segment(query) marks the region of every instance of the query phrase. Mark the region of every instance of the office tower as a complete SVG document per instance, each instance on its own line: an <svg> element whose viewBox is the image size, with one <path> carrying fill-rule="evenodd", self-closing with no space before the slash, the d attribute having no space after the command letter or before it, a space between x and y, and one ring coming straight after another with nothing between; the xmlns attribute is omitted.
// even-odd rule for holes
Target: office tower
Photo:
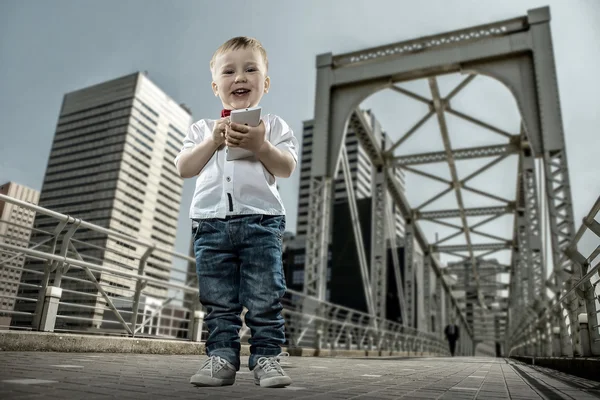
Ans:
<svg viewBox="0 0 600 400"><path fill-rule="evenodd" d="M0 329L7 329L11 322L11 313L1 314L2 311L13 311L23 268L26 256L0 248L0 325ZM0 242L21 247L29 247L29 243L35 215L35 211L0 200ZM33 204L38 204L40 192L12 182L8 182L0 186L0 193Z"/></svg>
<svg viewBox="0 0 600 400"><path fill-rule="evenodd" d="M357 201L371 197L372 171L372 164L367 153L362 147L354 131L349 127L346 137L345 142L355 195ZM304 121L303 134L298 210L297 229L297 240L302 240L306 238L308 218L309 189L311 169L311 157L314 120ZM335 182L335 204L347 202L347 193L344 178L341 170ZM386 147L391 147L392 142L386 134L381 131L378 121L370 110L363 111L365 118L375 132L381 132L382 137L376 139L385 140ZM392 207L396 224L397 243L404 237L404 223L403 218L396 207ZM400 188L404 189L405 182L404 173L400 168L395 168L394 173L399 181ZM388 205L393 202L388 194Z"/></svg>
<svg viewBox="0 0 600 400"><path fill-rule="evenodd" d="M363 292L362 284L353 229L351 222L347 191L344 178L340 170L334 186L334 204L332 208L332 235L329 252L329 263L327 271L327 284L326 299L335 303L366 312L366 303L364 297L356 294ZM308 218L309 187L311 168L311 158L313 131L313 121L304 121L303 144L300 171L300 184L296 238L288 243L284 257L284 266L288 287L295 290L302 291L304 282L305 246ZM345 143L357 205L367 260L370 260L371 226L371 199L373 175L373 167L368 155L361 145L354 131L350 126L345 139ZM397 301L396 284L393 271L391 250L388 250L388 303L387 318L397 321L400 317L399 309L393 304ZM362 113L377 139L385 143L386 147L391 147L392 142L382 130L373 113L367 110ZM396 242L400 247L404 234L404 220L398 209L391 206L395 223ZM392 171L398 179L400 189L404 189L404 172L397 168ZM392 197L388 194L388 204L392 204ZM395 250L403 255L401 247Z"/></svg>
<svg viewBox="0 0 600 400"><path fill-rule="evenodd" d="M167 95L143 73L139 72L68 93L64 96L40 197L40 206L173 250L174 245L183 184L172 162L182 146L182 141L191 122L190 111ZM146 249L81 227L75 233L73 242L78 253L87 261L137 273L140 258ZM68 317L84 317L89 326L99 326L105 302L96 287L87 283L63 279L63 293L61 301L76 303L87 307L63 306L58 314L67 316L56 323L64 322L65 326L82 325ZM131 297L136 283L131 279L102 273L95 276L108 295L115 297ZM170 279L171 257L156 250L147 259L145 274L150 277L166 281ZM164 300L168 290L149 282L144 291L145 296ZM56 226L56 220L46 216L37 216L35 224L37 228L50 231ZM85 271L71 267L67 276L90 281ZM23 282L40 283L40 276L31 274L23 276ZM23 296L36 297L34 289L22 287ZM43 264L32 261L32 265L40 269ZM32 306L24 303L20 306L32 310ZM65 289L79 292L73 294Z"/></svg>

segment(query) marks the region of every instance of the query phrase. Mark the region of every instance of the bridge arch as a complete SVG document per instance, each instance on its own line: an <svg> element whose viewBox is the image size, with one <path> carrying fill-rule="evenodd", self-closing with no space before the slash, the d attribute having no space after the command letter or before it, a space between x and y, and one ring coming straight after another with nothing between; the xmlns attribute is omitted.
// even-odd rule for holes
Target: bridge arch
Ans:
<svg viewBox="0 0 600 400"><path fill-rule="evenodd" d="M387 189L406 220L405 246L405 268L411 276L414 246L423 248L425 269L432 271L447 294L447 300L456 308L457 303L443 281L439 262L433 255L434 249L413 222L417 217L387 171L387 157L356 111L359 104L369 96L398 82L453 72L485 75L500 81L513 93L523 121L523 129L528 139L529 153L520 157L528 158L527 163L522 162L519 179L522 194L535 187L533 157L541 157L544 165L554 268L550 286L558 293L567 279L564 270L581 275L580 268L563 255L574 234L572 205L549 24L550 16L548 7L529 11L527 16L336 56L330 53L317 56L317 80L308 223L304 292L324 300L325 294L333 185L342 155L344 138L350 124L361 132L372 162L378 172L374 185ZM513 251L513 271L527 270L529 286L519 287L520 293L510 305L509 330L514 330L535 311L545 307L544 301L537 301L535 294L544 299L546 283L543 271L539 241L539 210L535 205L526 208L532 197L522 196L522 204L514 205L525 209L512 243L504 243ZM373 229L371 242L379 245L372 248L371 276L365 291L372 301L371 313L380 315L385 301L381 297L384 286L385 240L381 229ZM564 319L558 316L564 354L577 353L580 348L578 326L574 323L569 330ZM374 196L374 220L385 220L385 195ZM586 311L574 296L568 311L570 321L577 321L577 315ZM443 110L436 84L430 78L435 112L439 115ZM473 244L468 244L474 279L478 282ZM407 320L412 324L417 311L412 304L407 304ZM408 299L415 288L409 279L405 282ZM548 334L544 346L550 346ZM485 303L478 293L479 304ZM463 315L464 327L469 330ZM567 341L574 344L568 349Z"/></svg>

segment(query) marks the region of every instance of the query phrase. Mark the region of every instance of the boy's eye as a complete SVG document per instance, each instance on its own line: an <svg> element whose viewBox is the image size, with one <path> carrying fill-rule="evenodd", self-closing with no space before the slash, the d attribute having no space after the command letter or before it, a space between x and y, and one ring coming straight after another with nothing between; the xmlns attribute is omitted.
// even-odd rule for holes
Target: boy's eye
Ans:
<svg viewBox="0 0 600 400"><path fill-rule="evenodd" d="M227 74L232 74L233 72L233 70L226 70L222 73Z"/></svg>
<svg viewBox="0 0 600 400"><path fill-rule="evenodd" d="M248 70L246 71L251 72L255 72L257 69L253 67L250 67L246 69Z"/></svg>

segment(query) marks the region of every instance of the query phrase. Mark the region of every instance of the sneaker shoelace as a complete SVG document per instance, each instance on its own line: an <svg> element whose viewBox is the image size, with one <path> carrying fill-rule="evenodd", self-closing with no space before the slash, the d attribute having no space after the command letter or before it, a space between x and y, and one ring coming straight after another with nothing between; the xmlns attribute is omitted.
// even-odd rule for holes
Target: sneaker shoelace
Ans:
<svg viewBox="0 0 600 400"><path fill-rule="evenodd" d="M211 371L211 377L212 379L214 373L216 373L225 367L226 363L226 361L220 357L218 356L211 356L208 360L207 359L203 365L202 364L201 370L207 370L207 369Z"/></svg>
<svg viewBox="0 0 600 400"><path fill-rule="evenodd" d="M261 357L257 362L258 366L262 368L265 373L268 373L272 371L275 371L283 375L283 371L279 363L280 359L284 357L286 358L289 357L289 353L283 352L273 357Z"/></svg>

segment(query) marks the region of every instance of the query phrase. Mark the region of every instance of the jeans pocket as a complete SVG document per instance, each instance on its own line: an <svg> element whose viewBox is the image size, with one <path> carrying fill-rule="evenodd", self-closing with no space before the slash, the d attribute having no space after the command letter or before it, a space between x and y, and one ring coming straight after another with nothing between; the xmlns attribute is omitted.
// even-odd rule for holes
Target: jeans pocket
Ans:
<svg viewBox="0 0 600 400"><path fill-rule="evenodd" d="M281 215L261 215L260 225L273 234L281 241L283 237L283 234L285 230L285 217Z"/></svg>
<svg viewBox="0 0 600 400"><path fill-rule="evenodd" d="M193 220L192 227L192 236L194 243L198 236L198 235L201 229L203 222L204 221L199 219L197 220ZM195 224L195 228L194 226Z"/></svg>

